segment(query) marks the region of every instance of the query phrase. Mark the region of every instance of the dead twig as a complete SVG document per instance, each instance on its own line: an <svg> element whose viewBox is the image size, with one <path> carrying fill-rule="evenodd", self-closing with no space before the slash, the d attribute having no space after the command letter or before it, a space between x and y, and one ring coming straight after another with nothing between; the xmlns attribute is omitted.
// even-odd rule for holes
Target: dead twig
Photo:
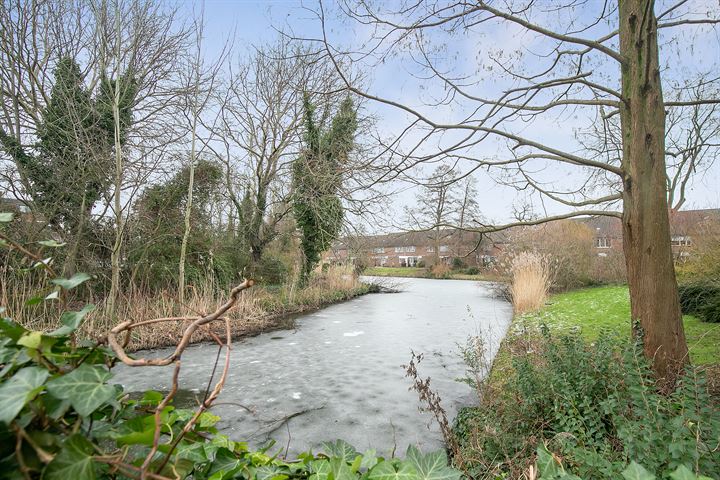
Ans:
<svg viewBox="0 0 720 480"><path fill-rule="evenodd" d="M167 317L136 323L129 321L122 322L108 332L108 344L123 363L130 366L167 366L179 358L190 343L192 335L199 327L220 319L229 310L237 303L240 293L249 288L254 284L253 280L246 280L232 289L228 301L212 313L201 317ZM178 320L192 320L192 322L184 331L180 341L172 354L162 359L134 359L128 356L123 345L118 341L118 335L124 332L129 332L138 326Z"/></svg>
<svg viewBox="0 0 720 480"><path fill-rule="evenodd" d="M156 407L154 415L155 426L152 446L141 467L130 466L113 460L107 462L126 474L130 471L137 472L139 480L153 479L158 480L167 478L160 475L180 442L193 428L202 414L211 407L221 391L228 376L232 338L229 319L223 315L237 303L241 292L253 286L253 280L246 280L231 290L229 299L212 313L199 317L165 317L134 323L130 321L122 322L111 330L108 335L108 344L116 354L120 361L130 366L163 366L174 363L175 367L170 391ZM178 390L178 380L181 367L181 356L190 343L192 335L201 326L217 320L224 320L226 337L224 343L216 334L210 333L220 347L213 370L206 389L203 401L198 406L193 415L185 424L182 430L174 439L168 451L154 472L150 471L153 459L158 451L162 432L161 416L164 409L168 406ZM169 356L162 359L131 359L125 351L132 329L141 326L180 320L192 320L191 324L186 327L173 353ZM224 365L220 377L214 387L210 390L223 347L226 352ZM118 336L124 333L125 337L122 344L118 341Z"/></svg>

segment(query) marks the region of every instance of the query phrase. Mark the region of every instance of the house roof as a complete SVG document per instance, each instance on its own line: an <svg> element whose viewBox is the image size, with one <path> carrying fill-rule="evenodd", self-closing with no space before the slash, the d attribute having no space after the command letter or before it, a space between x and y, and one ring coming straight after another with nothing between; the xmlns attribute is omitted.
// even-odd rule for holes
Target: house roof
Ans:
<svg viewBox="0 0 720 480"><path fill-rule="evenodd" d="M670 226L671 234L689 234L709 224L720 224L720 209L699 209L693 210L670 211ZM583 217L576 220L587 224L599 237L620 237L622 234L622 224L620 219L616 217L604 216Z"/></svg>
<svg viewBox="0 0 720 480"><path fill-rule="evenodd" d="M434 231L422 231L393 232L388 234L346 237L335 242L333 249L338 250L347 249L356 251L377 248L390 248L398 246L412 246L421 247L434 245ZM670 212L671 234L687 234L701 226L713 223L720 225L720 209L700 209ZM622 237L622 224L620 218L609 216L589 216L576 218L575 221L586 224L597 237ZM481 245L485 247L512 242L519 235L532 234L532 230L538 226L529 227L514 227L506 230L484 234ZM441 243L451 245L461 243L467 244L479 241L479 233L462 231L457 229L442 229L441 234Z"/></svg>
<svg viewBox="0 0 720 480"><path fill-rule="evenodd" d="M392 248L402 246L429 247L435 245L435 231L419 231L397 232L379 235L372 235L342 238L333 244L333 249L338 250L346 249L359 250L366 250L378 248ZM465 245L470 244L474 246L480 239L480 233L464 231L457 229L441 229L440 234L440 243L444 245ZM506 236L502 231L489 234L485 234L482 238L482 245L490 245L505 242Z"/></svg>

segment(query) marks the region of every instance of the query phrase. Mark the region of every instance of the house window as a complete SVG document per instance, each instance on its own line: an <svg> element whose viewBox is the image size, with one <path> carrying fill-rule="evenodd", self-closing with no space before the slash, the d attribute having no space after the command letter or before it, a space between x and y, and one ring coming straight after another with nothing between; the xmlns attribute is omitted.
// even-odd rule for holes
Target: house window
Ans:
<svg viewBox="0 0 720 480"><path fill-rule="evenodd" d="M399 257L400 265L400 266L405 267L413 267L417 266L418 261L420 257L410 256L406 257L402 256L403 257Z"/></svg>
<svg viewBox="0 0 720 480"><path fill-rule="evenodd" d="M597 237L595 240L595 244L596 248L610 248L611 246L611 239L608 237Z"/></svg>
<svg viewBox="0 0 720 480"><path fill-rule="evenodd" d="M677 235L673 235L671 238L671 245L674 246L688 246L692 245L692 242L690 237L689 236Z"/></svg>
<svg viewBox="0 0 720 480"><path fill-rule="evenodd" d="M427 246L426 248L426 252L430 253L434 253L434 247L432 246Z"/></svg>
<svg viewBox="0 0 720 480"><path fill-rule="evenodd" d="M445 253L449 251L449 246L445 245L441 245L439 248L439 250L441 253Z"/></svg>
<svg viewBox="0 0 720 480"><path fill-rule="evenodd" d="M415 246L398 246L400 247L395 247L395 251L396 253L415 252Z"/></svg>
<svg viewBox="0 0 720 480"><path fill-rule="evenodd" d="M374 248L372 252L378 254L385 253L385 249L382 247L378 248Z"/></svg>

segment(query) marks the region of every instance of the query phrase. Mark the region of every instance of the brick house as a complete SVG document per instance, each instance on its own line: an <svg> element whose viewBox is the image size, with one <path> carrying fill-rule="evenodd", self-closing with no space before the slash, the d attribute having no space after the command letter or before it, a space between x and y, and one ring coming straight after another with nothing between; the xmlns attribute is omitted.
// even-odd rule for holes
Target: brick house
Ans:
<svg viewBox="0 0 720 480"><path fill-rule="evenodd" d="M360 259L370 266L405 267L428 266L440 262L450 265L456 257L469 266L482 266L492 262L502 250L506 237L502 234L481 234L453 229L442 229L436 237L436 231L412 232L399 232L381 235L375 235L344 238L334 243L330 250L322 257L325 263L353 263Z"/></svg>
<svg viewBox="0 0 720 480"><path fill-rule="evenodd" d="M539 226L531 227L518 227L505 231L482 235L453 229L443 229L436 240L434 231L414 232L399 232L382 235L347 237L334 243L330 250L322 256L325 263L354 263L360 259L370 266L402 267L406 266L433 265L437 260L450 265L456 257L466 265L479 267L491 265L508 246L522 239L532 238ZM720 208L670 212L672 250L678 262L691 254L692 249L697 241L707 238L720 238ZM622 227L620 219L615 217L596 216L576 219L589 227L593 235L593 250L597 256L622 255Z"/></svg>
<svg viewBox="0 0 720 480"><path fill-rule="evenodd" d="M701 209L697 210L671 211L670 216L671 245L675 260L680 261L690 255L695 242L706 238L710 235L720 233L720 209ZM585 223L594 233L594 248L599 257L606 256L613 251L622 251L622 226L620 218L597 216L579 220Z"/></svg>

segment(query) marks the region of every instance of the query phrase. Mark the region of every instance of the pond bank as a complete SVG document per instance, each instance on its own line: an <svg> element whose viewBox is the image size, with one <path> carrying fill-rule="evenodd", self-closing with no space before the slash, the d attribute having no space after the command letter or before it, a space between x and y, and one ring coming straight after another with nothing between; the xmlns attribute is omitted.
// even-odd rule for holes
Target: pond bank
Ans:
<svg viewBox="0 0 720 480"><path fill-rule="evenodd" d="M638 439L653 438L654 445L642 452L658 451L663 458L674 458L663 452L670 434L680 436L684 430L673 425L690 425L697 413L710 426L714 421L708 414L720 399L720 324L704 323L689 314L683 318L693 368L684 381L684 387L675 392L673 397L657 396L653 380L632 357L623 356L623 347L630 337L630 310L628 289L624 284L579 289L550 296L545 306L536 312L515 315L491 366L489 378L479 387L480 405L464 409L458 414L453 429L467 466L477 478L520 478L535 461L538 446L544 445L564 459L566 467L583 468L616 462L613 468L624 468L628 458L642 464L649 460L641 455L618 460L617 452L633 452L635 436L624 437L622 444L615 435L618 426L635 418L641 423L647 418L662 419L642 425ZM605 442L614 448L598 448L604 457L592 463L576 452L571 455L568 445L556 441L561 438L571 438L581 445L586 432L597 432L592 441ZM705 448L699 439L699 429L691 435L691 450ZM683 405L682 410L688 412L686 420L670 419L677 413L673 405ZM632 392L639 392L644 401L638 403ZM618 471L601 478L621 478ZM614 400L601 405L612 393ZM642 412L643 405L649 406L650 412ZM599 478L582 474L580 478ZM717 436L710 435L714 446ZM590 429L602 425L597 431L583 429ZM618 450L619 445L628 450Z"/></svg>
<svg viewBox="0 0 720 480"><path fill-rule="evenodd" d="M234 341L278 330L294 328L296 317L306 314L310 314L326 307L377 291L374 285L354 281L352 286L332 288L313 287L288 294L284 289L273 291L257 286L245 292L236 306L230 312L230 330ZM169 322L135 329L128 351L144 350L174 346L190 321ZM221 321L198 328L192 338L191 344L214 342L213 335L224 337L226 328ZM210 304L204 311L212 311L215 306ZM218 305L224 300L218 298Z"/></svg>
<svg viewBox="0 0 720 480"><path fill-rule="evenodd" d="M438 277L433 276L431 272L428 268L412 267L370 267L365 269L363 275L379 277L414 278L421 278L445 280L445 279L494 282L501 282L505 280L499 275L489 272L485 272L474 274L463 273L463 270L456 271L450 270L446 276Z"/></svg>

